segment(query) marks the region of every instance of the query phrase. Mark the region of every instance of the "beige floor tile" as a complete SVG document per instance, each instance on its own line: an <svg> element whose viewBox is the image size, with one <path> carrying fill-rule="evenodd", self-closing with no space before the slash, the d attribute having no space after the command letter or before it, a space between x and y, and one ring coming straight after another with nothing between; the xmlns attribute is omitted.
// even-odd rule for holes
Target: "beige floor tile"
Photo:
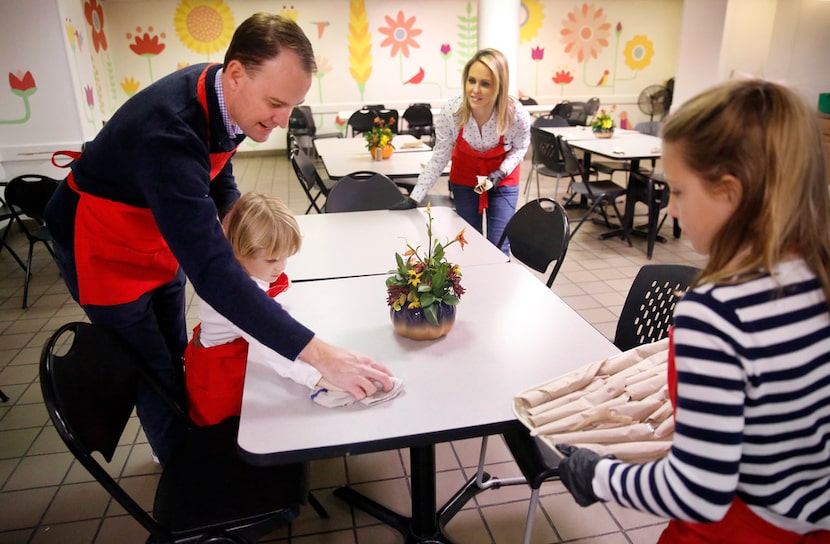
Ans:
<svg viewBox="0 0 830 544"><path fill-rule="evenodd" d="M83 483L61 486L52 503L46 513L43 522L49 524L86 520L96 518L102 518L110 501L111 497L98 482Z"/></svg>
<svg viewBox="0 0 830 544"><path fill-rule="evenodd" d="M96 533L101 523L100 519L89 520L67 523L47 525L40 528L35 534L30 543L31 544L65 544L74 542L79 543L93 542Z"/></svg>
<svg viewBox="0 0 830 544"><path fill-rule="evenodd" d="M15 490L48 486L56 486L61 484L74 458L72 454L67 452L52 454L28 456L21 461L11 478L5 484L4 489Z"/></svg>

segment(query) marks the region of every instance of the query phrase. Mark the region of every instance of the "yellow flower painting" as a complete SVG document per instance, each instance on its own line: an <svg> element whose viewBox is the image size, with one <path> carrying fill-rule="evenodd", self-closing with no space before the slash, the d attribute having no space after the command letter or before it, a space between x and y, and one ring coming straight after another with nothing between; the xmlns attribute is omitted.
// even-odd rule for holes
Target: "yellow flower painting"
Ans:
<svg viewBox="0 0 830 544"><path fill-rule="evenodd" d="M196 53L209 55L225 50L229 44L233 34L235 26L233 14L227 4L222 0L183 0L176 9L174 17L174 24L177 35L184 45Z"/></svg>

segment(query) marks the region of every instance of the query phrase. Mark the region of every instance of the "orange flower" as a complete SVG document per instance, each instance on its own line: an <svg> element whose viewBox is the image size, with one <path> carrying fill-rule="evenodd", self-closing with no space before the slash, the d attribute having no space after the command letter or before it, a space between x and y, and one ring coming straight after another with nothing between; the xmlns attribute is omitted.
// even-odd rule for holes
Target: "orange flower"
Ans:
<svg viewBox="0 0 830 544"><path fill-rule="evenodd" d="M595 8L593 4L583 3L581 7L567 14L567 19L562 21L563 28L560 32L561 36L561 43L566 44L565 52L577 57L578 62L582 62L590 56L595 59L603 48L609 45L611 23L607 22L602 8Z"/></svg>
<svg viewBox="0 0 830 544"><path fill-rule="evenodd" d="M107 51L107 40L103 28L104 24L103 7L99 5L97 0L90 0L84 3L84 12L86 21L92 28L92 35L93 45L96 52L100 50Z"/></svg>
<svg viewBox="0 0 830 544"><path fill-rule="evenodd" d="M464 235L466 228L464 228L456 237L456 241L460 242L459 243L463 251L464 246L468 244L469 242L465 239Z"/></svg>
<svg viewBox="0 0 830 544"><path fill-rule="evenodd" d="M423 30L411 28L416 18L413 16L406 20L402 10L397 13L397 21L388 16L384 16L389 27L378 27L379 32L388 36L381 44L381 47L392 46L390 56L395 57L400 49L404 57L409 58L409 47L418 48L421 46L412 38L421 34Z"/></svg>

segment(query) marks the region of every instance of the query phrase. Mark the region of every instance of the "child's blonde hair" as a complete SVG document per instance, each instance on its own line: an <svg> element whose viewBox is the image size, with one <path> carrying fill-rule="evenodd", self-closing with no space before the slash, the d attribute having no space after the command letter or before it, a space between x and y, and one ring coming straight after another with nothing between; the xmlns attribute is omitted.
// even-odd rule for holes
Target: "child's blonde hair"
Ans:
<svg viewBox="0 0 830 544"><path fill-rule="evenodd" d="M821 283L830 307L830 195L828 191L825 156L817 116L797 94L782 85L759 79L732 80L714 87L691 99L669 118L662 130L663 142L676 144L685 164L708 182L710 190L716 190L726 175L735 176L742 185L742 197L733 215L715 236L711 244L709 260L697 282L735 283L771 271L780 262L794 255L801 256Z"/></svg>
<svg viewBox="0 0 830 544"><path fill-rule="evenodd" d="M263 250L267 258L283 258L296 254L301 247L302 239L298 224L292 212L278 199L269 195L249 192L242 195L232 208L225 221L225 232L237 259L254 257L259 250Z"/></svg>
<svg viewBox="0 0 830 544"><path fill-rule="evenodd" d="M490 70L493 75L494 92L496 93L495 107L497 127L497 133L502 136L508 129L512 123L514 114L514 109L511 104L508 92L509 88L509 65L505 56L498 49L480 49L466 64L463 70L462 81L462 89L466 88L467 79L472 65L480 61ZM469 99L465 91L461 105L457 113L459 115L458 126L463 127L469 120L472 113L469 104Z"/></svg>

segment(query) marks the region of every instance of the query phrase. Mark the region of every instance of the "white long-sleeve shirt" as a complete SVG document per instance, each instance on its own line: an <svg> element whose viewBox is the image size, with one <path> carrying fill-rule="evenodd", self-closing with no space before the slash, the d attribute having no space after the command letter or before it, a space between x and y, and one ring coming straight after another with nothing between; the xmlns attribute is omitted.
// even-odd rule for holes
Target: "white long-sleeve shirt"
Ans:
<svg viewBox="0 0 830 544"><path fill-rule="evenodd" d="M456 122L458 118L455 114L461 105L463 97L459 95L448 100L434 121L436 134L436 141L432 156L419 177L416 185L409 196L419 202L424 198L440 176L450 160L460 130ZM509 173L522 162L529 147L531 119L529 114L520 102L511 98L509 106L514 113L513 122L504 134L504 145L508 151L500 167L504 172ZM494 111L489 120L480 129L472 116L464 127L463 138L474 150L481 152L487 151L497 146L499 142L496 119Z"/></svg>
<svg viewBox="0 0 830 544"><path fill-rule="evenodd" d="M313 389L322 377L320 372L314 367L300 360L289 361L254 338L232 323L204 301L200 299L198 307L198 316L201 322L201 328L199 341L205 348L228 343L242 336L248 343L248 362L256 361L264 363L271 367L281 376ZM269 287L268 283L256 278L252 278L260 288L267 291Z"/></svg>
<svg viewBox="0 0 830 544"><path fill-rule="evenodd" d="M658 515L690 521L709 522L722 520L736 493L755 513L772 524L800 534L830 527L830 326L830 318L821 286L802 259L779 264L776 273L780 286L770 275L736 285L702 285L687 293L676 307L674 336L677 389L676 429L670 455L656 462L636 466L612 460L599 461L592 484L597 497Z"/></svg>

